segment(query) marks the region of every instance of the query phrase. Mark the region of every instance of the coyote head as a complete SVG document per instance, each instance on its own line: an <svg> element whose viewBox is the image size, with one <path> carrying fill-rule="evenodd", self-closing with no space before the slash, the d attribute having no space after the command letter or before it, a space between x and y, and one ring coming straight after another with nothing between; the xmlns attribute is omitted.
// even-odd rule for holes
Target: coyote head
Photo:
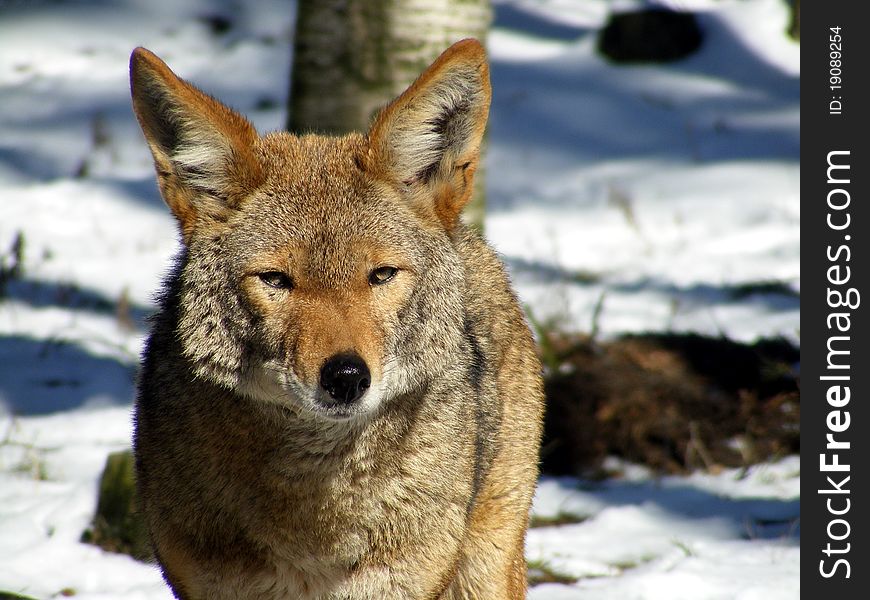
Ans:
<svg viewBox="0 0 870 600"><path fill-rule="evenodd" d="M483 48L472 39L451 46L399 97L380 112L368 132L341 137L295 136L282 132L260 136L242 116L177 77L157 56L142 48L134 51L131 61L133 107L154 158L161 194L179 223L184 248L169 283L161 318L168 319L193 374L257 399L289 406L301 414L340 419L371 412L391 399L421 387L463 360L463 294L467 275L456 251L460 213L470 197L490 100L488 69Z"/></svg>

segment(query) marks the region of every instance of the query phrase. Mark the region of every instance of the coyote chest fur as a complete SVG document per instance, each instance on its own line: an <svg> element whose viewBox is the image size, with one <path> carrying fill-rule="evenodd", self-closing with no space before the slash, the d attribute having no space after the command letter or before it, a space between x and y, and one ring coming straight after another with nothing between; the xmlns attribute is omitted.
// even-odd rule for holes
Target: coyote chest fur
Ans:
<svg viewBox="0 0 870 600"><path fill-rule="evenodd" d="M161 60L146 50L137 48L130 61L134 109L154 158L161 194L178 222L184 245L164 289L145 352L136 406L134 447L141 504L160 566L176 596L183 599L374 598L524 598L526 587L524 540L535 481L543 399L533 342L499 260L480 237L458 219L470 196L490 99L487 61L479 43L467 39L449 48L411 87L380 113L367 133L334 138L276 133L260 136L244 118L175 76Z"/></svg>

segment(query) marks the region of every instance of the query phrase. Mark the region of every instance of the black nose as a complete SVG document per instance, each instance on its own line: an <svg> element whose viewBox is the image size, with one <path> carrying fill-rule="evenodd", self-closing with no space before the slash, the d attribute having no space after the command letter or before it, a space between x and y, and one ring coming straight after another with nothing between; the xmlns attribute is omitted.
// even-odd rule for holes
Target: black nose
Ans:
<svg viewBox="0 0 870 600"><path fill-rule="evenodd" d="M348 404L352 403L359 399L371 385L370 371L360 356L350 353L335 355L327 360L321 369L320 378L320 385L337 403Z"/></svg>

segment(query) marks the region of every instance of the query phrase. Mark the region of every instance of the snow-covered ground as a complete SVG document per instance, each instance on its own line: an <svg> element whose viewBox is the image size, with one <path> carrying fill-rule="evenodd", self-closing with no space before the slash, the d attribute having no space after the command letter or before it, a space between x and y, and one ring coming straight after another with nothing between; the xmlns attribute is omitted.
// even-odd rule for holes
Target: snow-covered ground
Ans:
<svg viewBox="0 0 870 600"><path fill-rule="evenodd" d="M128 446L133 376L152 296L177 244L174 222L156 192L150 157L129 108L127 61L132 47L143 44L161 55L177 72L247 114L261 130L278 129L284 120L292 31L292 1L120 0L113 3L67 0L6 3L0 9L0 256L7 267L14 262L13 241L20 239L22 275L7 283L0 304L0 588L46 598L71 589L80 598L169 598L155 568L77 542L94 511L96 481L108 452ZM487 235L507 261L524 302L537 320L553 319L565 327L588 331L599 301L598 327L603 335L642 330L698 331L747 340L776 334L799 340L799 46L786 38L787 8L782 0L673 0L673 6L697 9L707 38L697 55L667 66L613 66L595 54L595 34L613 3L603 0L498 0L489 45L494 93L486 165L489 209ZM542 584L531 590L531 598L793 598L799 596L799 461L794 457L742 473L659 478L629 465L618 465L625 476L596 484L570 480L543 480L533 512L543 518L563 514L581 522L531 529L527 557L542 570L580 579L574 584ZM230 17L228 31L215 27L215 15Z"/></svg>

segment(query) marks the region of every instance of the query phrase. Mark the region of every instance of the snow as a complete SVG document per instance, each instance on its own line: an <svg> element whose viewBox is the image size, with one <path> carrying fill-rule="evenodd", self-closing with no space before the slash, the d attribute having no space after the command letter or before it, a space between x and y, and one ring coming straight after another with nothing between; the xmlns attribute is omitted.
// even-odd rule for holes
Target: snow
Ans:
<svg viewBox="0 0 870 600"><path fill-rule="evenodd" d="M0 258L9 266L15 236L23 238L23 277L9 282L0 301L0 588L46 599L71 589L77 598L171 598L155 567L78 542L95 509L97 481L108 453L129 446L134 375L155 290L178 245L175 223L157 195L150 157L129 107L127 61L133 46L144 45L165 58L176 71L248 115L262 132L283 126L294 6L281 0L241 3L226 1L121 0L111 4L67 1L4 4L0 30ZM696 10L707 38L699 53L664 66L613 66L595 52L595 34L613 5L628 9L644 4L639 0L495 0L496 19L488 41L494 92L486 159L488 199L487 235L506 261L523 302L538 321L553 320L570 329L588 331L601 302L596 324L602 336L649 330L694 331L749 341L769 335L799 340L800 245L799 228L799 46L786 37L787 8L781 0L670 0L664 4ZM527 558L576 582L540 584L530 589L530 599L791 598L799 596L799 458L789 457L745 470L661 477L641 467L610 461L608 468L622 476L601 481L543 478L532 511L539 518L569 515L576 523L536 527L529 531ZM230 16L233 25L225 34L211 31L209 16Z"/></svg>
<svg viewBox="0 0 870 600"><path fill-rule="evenodd" d="M783 2L678 2L698 8L707 39L698 53L672 66L613 66L594 52L594 31L607 13L585 6L581 17L553 25L565 2L507 3L506 30L496 28L490 40L494 97L487 164L490 211L486 231L514 269L515 284L540 321L551 317L588 330L597 301L606 293L598 326L605 335L646 329L702 332L747 341L766 336L782 336L797 341L799 325L799 143L799 48L783 34L787 16ZM795 293L733 301L733 289L776 280ZM543 39L511 28L522 25L521 13L537 24L530 30L551 33L558 39ZM579 271L595 281L582 285L570 280Z"/></svg>

